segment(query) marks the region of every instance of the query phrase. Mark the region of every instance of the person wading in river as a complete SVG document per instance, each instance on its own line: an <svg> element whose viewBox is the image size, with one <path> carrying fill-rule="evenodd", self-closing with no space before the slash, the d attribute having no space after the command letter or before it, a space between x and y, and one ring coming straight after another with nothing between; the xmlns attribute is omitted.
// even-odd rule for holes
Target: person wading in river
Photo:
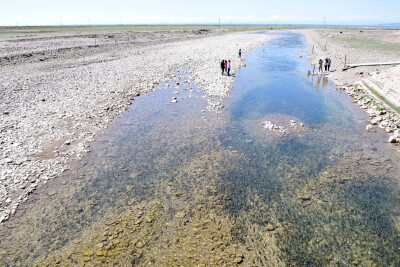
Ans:
<svg viewBox="0 0 400 267"><path fill-rule="evenodd" d="M225 64L225 60L222 60L220 64L221 69L222 71L222 76L224 74Z"/></svg>

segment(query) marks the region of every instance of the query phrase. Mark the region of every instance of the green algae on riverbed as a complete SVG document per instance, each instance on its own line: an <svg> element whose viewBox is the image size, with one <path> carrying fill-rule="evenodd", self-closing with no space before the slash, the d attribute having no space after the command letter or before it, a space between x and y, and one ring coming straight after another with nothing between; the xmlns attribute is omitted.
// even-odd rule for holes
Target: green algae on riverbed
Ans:
<svg viewBox="0 0 400 267"><path fill-rule="evenodd" d="M24 205L0 232L0 262L7 266L22 266L34 263L40 266L86 265L225 266L395 266L400 264L399 207L399 160L392 147L386 144L383 131L365 132L367 116L351 103L351 99L332 89L333 85L327 83L320 87L306 77L307 62L297 56L304 47L300 34L282 33L273 40L250 55L247 64L236 76L236 84L222 111L203 111L206 105L198 93L180 88L178 103L170 103L173 93L169 88L138 98L131 109L92 144L92 152L62 177L50 182L42 189L38 189L36 198ZM304 127L283 135L268 131L260 123L266 119L290 127L290 120L304 123Z"/></svg>
<svg viewBox="0 0 400 267"><path fill-rule="evenodd" d="M77 242L64 252L39 259L36 265L77 265L85 263L95 265L114 265L133 266L138 263L171 266L185 266L196 265L205 266L210 264L231 266L249 261L248 253L242 244L232 241L231 232L233 224L219 208L224 197L217 194L217 190L213 184L217 183L219 160L220 155L216 154L202 155L183 166L167 179L159 184L159 190L165 191L160 197L162 201L153 201L149 203L132 206L126 213L108 221ZM190 184L202 182L203 186L199 188L195 185ZM194 190L197 194L191 194Z"/></svg>

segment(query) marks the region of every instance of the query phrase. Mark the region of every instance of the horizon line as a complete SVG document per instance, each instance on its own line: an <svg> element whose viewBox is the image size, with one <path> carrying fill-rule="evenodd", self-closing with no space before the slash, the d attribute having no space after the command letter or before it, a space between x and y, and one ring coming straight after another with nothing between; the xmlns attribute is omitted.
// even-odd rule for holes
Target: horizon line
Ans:
<svg viewBox="0 0 400 267"><path fill-rule="evenodd" d="M400 27L400 23L395 23L361 24L323 24L301 23L237 23L233 24L227 23L222 24L208 23L173 23L169 24L151 23L143 23L121 24L119 23L105 24L98 23L100 24L93 23L93 24L54 24L24 25L0 25L0 27L10 27L14 28L23 27L59 27L80 26L84 27L91 26L312 26L335 27L339 26L343 27L347 27L351 26L356 27Z"/></svg>

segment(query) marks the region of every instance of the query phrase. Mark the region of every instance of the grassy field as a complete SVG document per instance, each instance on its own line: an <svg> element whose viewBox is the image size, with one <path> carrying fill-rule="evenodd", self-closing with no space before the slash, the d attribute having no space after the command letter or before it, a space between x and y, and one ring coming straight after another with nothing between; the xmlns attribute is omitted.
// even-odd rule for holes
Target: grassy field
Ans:
<svg viewBox="0 0 400 267"><path fill-rule="evenodd" d="M320 26L311 26L289 25L211 25L83 25L81 26L0 26L0 35L33 35L49 33L102 33L113 32L136 31L157 31L180 30L209 29L215 29L220 28L231 32L240 31L268 30L289 29L307 29L305 28L322 29L326 27ZM363 29L367 30L369 28L355 27L347 27L327 26L326 29L336 29L341 30L345 28L350 29ZM357 41L353 40L351 41L355 42Z"/></svg>
<svg viewBox="0 0 400 267"><path fill-rule="evenodd" d="M360 49L372 52L385 53L394 53L400 55L400 37L394 36L388 36L386 33L381 35L367 35L363 36L357 35L353 35L337 36L333 37L334 41L338 42L342 44L346 47L351 48Z"/></svg>
<svg viewBox="0 0 400 267"><path fill-rule="evenodd" d="M54 33L89 33L112 32L137 31L156 31L179 30L210 29L222 28L230 31L245 31L254 30L277 29L286 29L301 28L300 26L270 25L194 25L94 25L92 26L86 25L84 26L42 26L0 27L0 35L11 34L22 34L27 35L31 34Z"/></svg>

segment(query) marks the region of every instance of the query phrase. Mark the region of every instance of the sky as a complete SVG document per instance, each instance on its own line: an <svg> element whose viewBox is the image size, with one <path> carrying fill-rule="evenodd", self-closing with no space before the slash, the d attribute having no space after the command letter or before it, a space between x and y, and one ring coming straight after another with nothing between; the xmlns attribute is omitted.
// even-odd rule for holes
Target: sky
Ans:
<svg viewBox="0 0 400 267"><path fill-rule="evenodd" d="M199 0L193 1L173 0L65 0L0 0L0 26L49 25L128 24L218 24L220 20L222 24L324 24L324 20L327 25L372 25L390 23L400 23L400 0L394 0L263 0L247 0L243 1L233 0Z"/></svg>

